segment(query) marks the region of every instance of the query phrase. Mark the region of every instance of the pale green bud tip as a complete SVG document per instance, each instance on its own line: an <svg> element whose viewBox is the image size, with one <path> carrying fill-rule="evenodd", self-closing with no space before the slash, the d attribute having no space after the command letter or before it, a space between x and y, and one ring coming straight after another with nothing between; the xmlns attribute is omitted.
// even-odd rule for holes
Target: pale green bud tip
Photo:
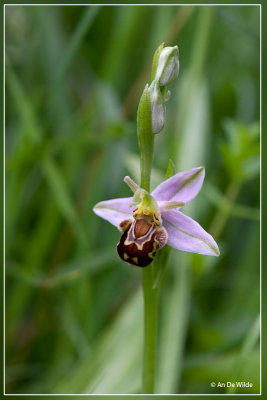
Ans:
<svg viewBox="0 0 267 400"><path fill-rule="evenodd" d="M159 82L160 86L165 86L170 84L177 79L179 71L178 47L179 46L174 46L172 47L167 47L163 48L160 54L157 67L155 79Z"/></svg>
<svg viewBox="0 0 267 400"><path fill-rule="evenodd" d="M152 132L155 134L159 133L162 129L164 125L165 121L165 101L160 90L158 82L155 79L151 84L149 88L149 96L151 111Z"/></svg>

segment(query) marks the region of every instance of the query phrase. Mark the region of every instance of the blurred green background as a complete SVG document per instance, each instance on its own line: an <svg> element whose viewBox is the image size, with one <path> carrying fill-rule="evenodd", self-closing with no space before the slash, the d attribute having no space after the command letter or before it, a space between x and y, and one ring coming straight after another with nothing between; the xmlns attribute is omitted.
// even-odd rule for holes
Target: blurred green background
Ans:
<svg viewBox="0 0 267 400"><path fill-rule="evenodd" d="M136 131L136 110L145 83L149 81L153 53L160 43L180 46L180 72L177 82L171 85L172 96L167 105L167 122L163 132L156 137L153 187L164 178L169 158L173 160L176 172L202 165L206 167L206 178L200 194L184 211L199 222L218 242L221 252L218 258L188 254L173 250L165 267L159 302L159 327L156 393L260 393L259 315L260 307L259 206L260 201L259 176L260 133L259 128L260 92L260 8L254 6L5 6L6 146L6 244L5 327L6 393L141 393L141 372L143 333L141 270L121 262L115 251L120 232L93 214L92 208L97 201L131 195L122 178L127 174L139 181L139 167ZM211 387L210 383L245 381L254 384L249 388Z"/></svg>

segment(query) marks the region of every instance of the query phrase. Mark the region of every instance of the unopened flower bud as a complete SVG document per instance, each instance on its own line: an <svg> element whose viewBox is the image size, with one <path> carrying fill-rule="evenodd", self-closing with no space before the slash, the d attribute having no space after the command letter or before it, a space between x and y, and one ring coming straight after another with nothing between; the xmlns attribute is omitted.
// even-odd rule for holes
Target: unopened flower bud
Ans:
<svg viewBox="0 0 267 400"><path fill-rule="evenodd" d="M155 79L151 84L149 88L149 95L151 111L152 128L152 132L155 134L159 133L162 129L164 125L165 121L165 101L163 97L159 87L159 84Z"/></svg>
<svg viewBox="0 0 267 400"><path fill-rule="evenodd" d="M178 47L179 46L174 46L172 47L167 47L163 48L159 56L155 79L159 82L160 86L165 86L170 84L177 79L179 71Z"/></svg>

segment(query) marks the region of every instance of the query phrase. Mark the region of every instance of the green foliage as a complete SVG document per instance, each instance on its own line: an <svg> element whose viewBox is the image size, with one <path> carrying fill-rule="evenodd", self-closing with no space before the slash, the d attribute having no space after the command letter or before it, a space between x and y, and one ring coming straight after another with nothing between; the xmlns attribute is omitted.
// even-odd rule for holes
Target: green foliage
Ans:
<svg viewBox="0 0 267 400"><path fill-rule="evenodd" d="M233 180L242 181L251 179L258 175L260 166L259 162L260 142L260 127L258 122L248 125L229 120L224 123L227 138L221 145L221 151L224 163L229 175Z"/></svg>
<svg viewBox="0 0 267 400"><path fill-rule="evenodd" d="M214 236L221 250L221 256L217 258L186 254L165 248L159 254L155 266L168 256L168 261L160 271L157 393L226 393L227 388L211 388L210 382L238 380L253 382L253 388L236 388L235 393L259 393L259 334L258 325L260 284L259 233L259 7L233 6L204 7L190 6L70 6L14 6L6 6L6 117L6 194L5 293L6 393L140 393L143 323L140 269L126 266L116 255L116 245L120 235L116 229L93 214L92 207L100 200L131 195L122 178L128 174L139 183L140 178L136 123L138 101L145 85L150 79L151 62L155 49L163 42L168 46L179 46L180 70L177 82L169 86L173 94L168 102L166 122L163 133L155 137L155 162L151 182L152 189L167 175L201 165L205 166L206 176L202 192L184 211ZM156 285L159 271L155 271Z"/></svg>

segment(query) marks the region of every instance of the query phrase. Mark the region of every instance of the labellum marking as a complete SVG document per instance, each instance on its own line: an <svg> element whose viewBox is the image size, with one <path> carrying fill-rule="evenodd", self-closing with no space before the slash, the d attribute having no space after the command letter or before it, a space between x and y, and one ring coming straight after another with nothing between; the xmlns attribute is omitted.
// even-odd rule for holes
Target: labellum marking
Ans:
<svg viewBox="0 0 267 400"><path fill-rule="evenodd" d="M167 243L167 233L164 227L158 225L153 222L150 222L148 217L145 214L144 216L135 220L128 224L127 229L123 233L121 238L117 246L117 250L120 258L130 264L141 267L145 267L151 263L154 259L157 251Z"/></svg>
<svg viewBox="0 0 267 400"><path fill-rule="evenodd" d="M151 226L145 219L141 219L137 220L134 228L134 232L136 237L138 238L143 236L147 233Z"/></svg>
<svg viewBox="0 0 267 400"><path fill-rule="evenodd" d="M122 260L130 264L141 267L145 267L151 263L154 259L157 251L167 243L168 237L167 232L163 226L160 212L158 205L154 198L146 191L138 186L128 175L124 180L129 186L134 193L133 200L131 204L136 206L133 210L132 218L121 221L119 225L122 235L117 247L118 254Z"/></svg>

